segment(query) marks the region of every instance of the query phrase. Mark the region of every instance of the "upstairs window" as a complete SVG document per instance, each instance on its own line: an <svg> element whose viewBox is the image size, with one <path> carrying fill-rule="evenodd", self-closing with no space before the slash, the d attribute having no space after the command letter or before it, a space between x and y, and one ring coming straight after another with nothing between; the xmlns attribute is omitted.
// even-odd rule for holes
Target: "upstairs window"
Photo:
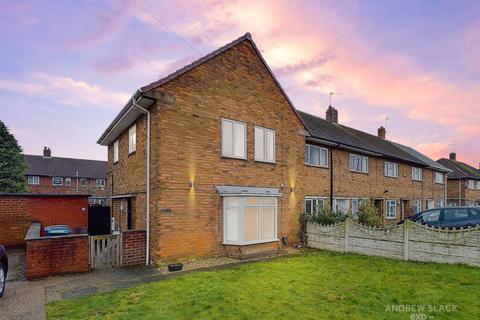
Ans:
<svg viewBox="0 0 480 320"><path fill-rule="evenodd" d="M242 159L246 159L246 124L242 122L235 121L226 119L222 119L222 156L226 157Z"/></svg>
<svg viewBox="0 0 480 320"><path fill-rule="evenodd" d="M66 179L65 177L65 185L67 186L71 186L72 182L71 178L67 177Z"/></svg>
<svg viewBox="0 0 480 320"><path fill-rule="evenodd" d="M385 165L384 172L385 176L390 177L398 177L398 165L399 164L386 161L385 160Z"/></svg>
<svg viewBox="0 0 480 320"><path fill-rule="evenodd" d="M40 177L38 176L28 176L28 184L31 185L39 185L40 181Z"/></svg>
<svg viewBox="0 0 480 320"><path fill-rule="evenodd" d="M317 197L305 197L305 213L310 214L316 213L318 210L326 208L325 207L325 198Z"/></svg>
<svg viewBox="0 0 480 320"><path fill-rule="evenodd" d="M386 219L396 219L397 203L397 201L395 200L386 200Z"/></svg>
<svg viewBox="0 0 480 320"><path fill-rule="evenodd" d="M119 161L119 142L117 139L114 143L113 148L113 162L115 163Z"/></svg>
<svg viewBox="0 0 480 320"><path fill-rule="evenodd" d="M105 187L105 179L98 178L100 179L96 179L96 183L97 187L103 187L101 188Z"/></svg>
<svg viewBox="0 0 480 320"><path fill-rule="evenodd" d="M362 173L368 173L368 159L367 157L354 154L350 154L350 171Z"/></svg>
<svg viewBox="0 0 480 320"><path fill-rule="evenodd" d="M322 167L328 167L328 149L312 145L305 145L305 164Z"/></svg>
<svg viewBox="0 0 480 320"><path fill-rule="evenodd" d="M255 127L255 161L270 162L275 163L275 131L270 129L259 127Z"/></svg>
<svg viewBox="0 0 480 320"><path fill-rule="evenodd" d="M137 144L136 137L136 124L135 124L129 129L128 133L129 141L129 154L130 154L136 151L136 142Z"/></svg>
<svg viewBox="0 0 480 320"><path fill-rule="evenodd" d="M444 174L439 172L435 172L435 182L439 184L443 184L444 182Z"/></svg>
<svg viewBox="0 0 480 320"><path fill-rule="evenodd" d="M467 188L471 190L475 189L475 181L473 180L468 180L467 183Z"/></svg>
<svg viewBox="0 0 480 320"><path fill-rule="evenodd" d="M52 185L57 186L62 186L63 184L63 177L52 177Z"/></svg>
<svg viewBox="0 0 480 320"><path fill-rule="evenodd" d="M422 168L412 167L412 180L418 181L422 181Z"/></svg>
<svg viewBox="0 0 480 320"><path fill-rule="evenodd" d="M87 185L87 181L86 178L80 178L80 186L85 187Z"/></svg>

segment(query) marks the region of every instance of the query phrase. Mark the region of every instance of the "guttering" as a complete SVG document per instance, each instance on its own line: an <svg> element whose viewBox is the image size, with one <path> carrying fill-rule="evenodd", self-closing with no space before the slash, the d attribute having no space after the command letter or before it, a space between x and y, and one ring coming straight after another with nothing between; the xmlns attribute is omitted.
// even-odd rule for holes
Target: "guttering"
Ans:
<svg viewBox="0 0 480 320"><path fill-rule="evenodd" d="M147 115L147 122L146 157L146 203L147 201L146 210L146 265L149 265L150 255L150 195L150 129L151 125L150 118L150 111L144 108L137 104L136 100L132 97L132 107L136 108Z"/></svg>

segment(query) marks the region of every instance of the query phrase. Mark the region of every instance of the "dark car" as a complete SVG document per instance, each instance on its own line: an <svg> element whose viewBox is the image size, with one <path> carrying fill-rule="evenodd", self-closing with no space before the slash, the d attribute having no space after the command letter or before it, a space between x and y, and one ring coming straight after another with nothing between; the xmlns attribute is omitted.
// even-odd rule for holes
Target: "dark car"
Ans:
<svg viewBox="0 0 480 320"><path fill-rule="evenodd" d="M408 219L412 221L427 225L429 226L446 228L475 227L476 225L480 225L480 207L446 207L444 208L437 208L424 211L416 214Z"/></svg>
<svg viewBox="0 0 480 320"><path fill-rule="evenodd" d="M8 269L8 261L6 251L4 247L0 245L0 297L2 297L5 289L6 280Z"/></svg>

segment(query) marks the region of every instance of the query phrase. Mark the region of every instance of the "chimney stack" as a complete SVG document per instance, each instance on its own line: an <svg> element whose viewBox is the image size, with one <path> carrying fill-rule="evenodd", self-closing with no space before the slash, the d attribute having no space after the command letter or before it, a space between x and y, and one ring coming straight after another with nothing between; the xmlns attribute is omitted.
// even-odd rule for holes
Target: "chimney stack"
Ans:
<svg viewBox="0 0 480 320"><path fill-rule="evenodd" d="M47 146L44 146L43 153L43 157L46 158L51 158L51 149L46 147Z"/></svg>
<svg viewBox="0 0 480 320"><path fill-rule="evenodd" d="M326 120L333 123L338 123L338 110L331 106L330 105L326 111Z"/></svg>
<svg viewBox="0 0 480 320"><path fill-rule="evenodd" d="M449 155L450 160L452 160L456 161L456 153L455 152L451 152Z"/></svg>
<svg viewBox="0 0 480 320"><path fill-rule="evenodd" d="M386 136L386 129L382 126L380 126L377 133L378 137L384 140L385 140Z"/></svg>

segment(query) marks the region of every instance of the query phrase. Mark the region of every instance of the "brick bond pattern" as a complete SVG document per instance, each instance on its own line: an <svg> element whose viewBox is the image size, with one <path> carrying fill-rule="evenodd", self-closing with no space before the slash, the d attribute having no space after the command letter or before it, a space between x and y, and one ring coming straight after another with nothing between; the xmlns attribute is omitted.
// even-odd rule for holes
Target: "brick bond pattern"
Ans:
<svg viewBox="0 0 480 320"><path fill-rule="evenodd" d="M146 254L146 230L133 230L131 231L125 231L121 233L121 239L122 243L121 252L121 266L125 267L145 264Z"/></svg>
<svg viewBox="0 0 480 320"><path fill-rule="evenodd" d="M449 203L452 202L458 205L466 205L471 204L480 203L480 190L472 190L467 188L468 179L448 179L448 189L447 198ZM475 181L475 189L476 185L477 181ZM460 204L459 201L459 196L460 198Z"/></svg>
<svg viewBox="0 0 480 320"><path fill-rule="evenodd" d="M24 244L24 239L27 232L32 221L37 221L41 222L43 227L58 224L64 224L73 227L88 227L88 200L86 196L70 197L64 197L60 196L56 197L48 196L43 197L33 196L4 196L0 198L0 243L4 245L19 245Z"/></svg>
<svg viewBox="0 0 480 320"><path fill-rule="evenodd" d="M174 96L174 102L159 99L151 109L151 240L152 256L155 262L161 262L194 256L204 256L224 253L221 199L215 190L214 185L228 185L284 188L278 209L278 237L287 236L291 244L296 242L297 237L299 214L304 210L304 196L329 196L329 170L304 165L305 129L248 41L244 41L186 73L156 89L156 94ZM383 159L370 157L370 174L351 173L348 168L348 151L334 150L334 186L335 196L402 199L421 199L424 205L426 199L444 199L444 186L433 183L433 171L424 170L424 182L411 182L411 166L400 164L400 177L396 179L383 177ZM113 195L132 194L134 199L133 224L136 228L145 228L145 212L146 116L137 119L137 149L135 153L128 155L128 129L119 136L119 162L113 164L113 144L108 147L109 168L108 191L113 181ZM230 159L221 157L221 118L245 122L247 126L247 160ZM275 164L254 161L254 125L274 129L276 134ZM119 211L121 200L114 200L112 204L114 217L124 228L126 220L126 210Z"/></svg>
<svg viewBox="0 0 480 320"><path fill-rule="evenodd" d="M28 240L26 242L26 275L28 280L44 277L51 276L59 274L89 272L89 242L88 235L72 235L74 236L44 238Z"/></svg>
<svg viewBox="0 0 480 320"><path fill-rule="evenodd" d="M22 197L0 197L0 244L5 245L19 245L24 244L24 239L32 220L31 216L25 211L27 198Z"/></svg>

